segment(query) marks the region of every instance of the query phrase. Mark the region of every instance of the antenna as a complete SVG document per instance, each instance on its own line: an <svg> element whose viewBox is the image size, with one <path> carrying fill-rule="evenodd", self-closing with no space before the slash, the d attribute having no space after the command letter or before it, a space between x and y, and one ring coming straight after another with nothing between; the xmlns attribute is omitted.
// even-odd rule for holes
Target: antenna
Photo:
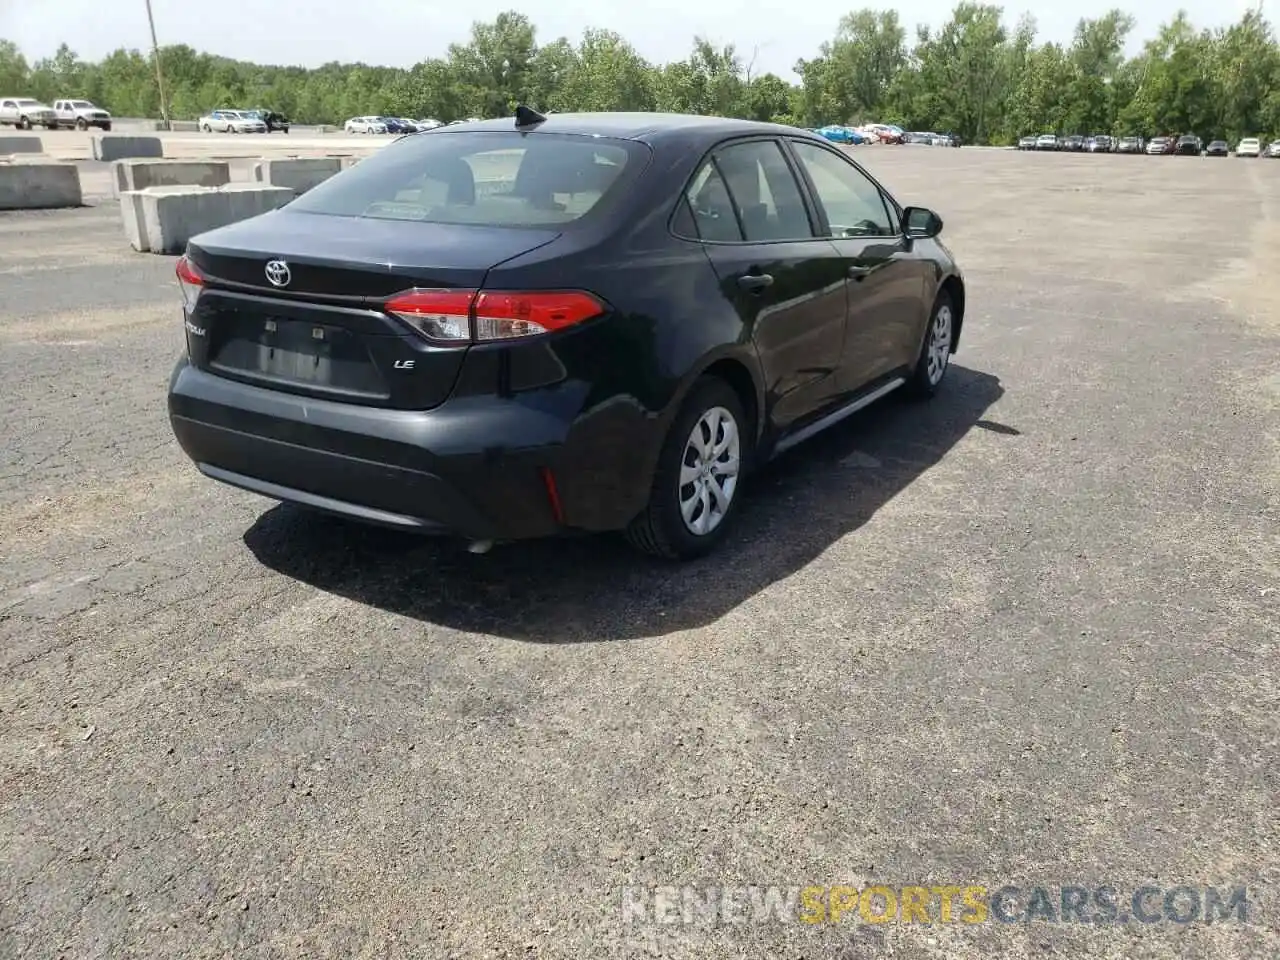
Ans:
<svg viewBox="0 0 1280 960"><path fill-rule="evenodd" d="M545 122L547 118L543 115L524 104L521 104L516 107L515 114L515 125L517 130L535 127Z"/></svg>

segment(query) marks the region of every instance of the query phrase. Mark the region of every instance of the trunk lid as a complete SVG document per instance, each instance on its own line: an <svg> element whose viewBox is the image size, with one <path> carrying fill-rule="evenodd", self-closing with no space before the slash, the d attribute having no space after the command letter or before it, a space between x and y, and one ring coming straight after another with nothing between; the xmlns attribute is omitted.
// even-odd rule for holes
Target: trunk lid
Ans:
<svg viewBox="0 0 1280 960"><path fill-rule="evenodd" d="M561 234L556 229L517 229L296 213L285 209L202 234L188 245L188 257L207 280L187 323L191 362L216 374L270 388L348 402L404 409L427 409L442 403L454 389L468 346L435 346L380 308L387 297L412 288L478 289L492 267L554 241ZM274 282L268 278L267 263L273 263Z"/></svg>

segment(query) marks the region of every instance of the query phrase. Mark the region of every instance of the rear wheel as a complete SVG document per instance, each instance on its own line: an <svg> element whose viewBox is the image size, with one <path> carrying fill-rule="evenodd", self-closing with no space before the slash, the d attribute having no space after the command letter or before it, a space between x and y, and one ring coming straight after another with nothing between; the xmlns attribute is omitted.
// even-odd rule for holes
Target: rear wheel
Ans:
<svg viewBox="0 0 1280 960"><path fill-rule="evenodd" d="M934 305L918 359L908 384L909 393L923 399L934 396L941 383L949 366L952 345L954 337L954 307L950 295L944 291L939 293Z"/></svg>
<svg viewBox="0 0 1280 960"><path fill-rule="evenodd" d="M684 560L702 556L714 549L727 533L737 508L751 434L738 394L723 380L708 376L695 385L666 437L659 458L648 505L626 530L627 539L640 550L667 559Z"/></svg>

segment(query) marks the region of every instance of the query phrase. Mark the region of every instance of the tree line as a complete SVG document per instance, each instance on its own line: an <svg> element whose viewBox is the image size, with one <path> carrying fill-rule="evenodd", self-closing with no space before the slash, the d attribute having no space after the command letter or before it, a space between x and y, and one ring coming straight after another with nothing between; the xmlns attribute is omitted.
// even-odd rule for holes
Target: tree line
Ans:
<svg viewBox="0 0 1280 960"><path fill-rule="evenodd" d="M647 110L723 115L814 127L875 121L960 134L969 143L1007 143L1031 133L1144 135L1190 132L1206 137L1280 136L1280 43L1260 9L1249 11L1228 28L1198 29L1181 10L1132 56L1124 54L1135 20L1119 9L1078 23L1071 43L1038 42L1035 18L1025 15L1009 26L1002 7L964 1L940 28L917 26L911 38L894 10L861 9L845 15L814 57L796 63L797 84L755 69L755 55L697 36L686 59L664 64L649 63L617 32L589 28L576 43L562 37L540 45L530 19L514 10L473 25L468 42L451 44L446 55L403 68L332 62L314 69L253 64L204 53L182 44L160 48L160 59L171 119L191 119L218 107L264 107L285 113L298 123L339 124L349 116L369 114L452 119L509 115L520 101L550 111ZM53 57L29 63L13 43L0 38L0 90L44 99L85 96L119 116L160 117L160 102L154 59L136 50L118 49L97 63L82 60L64 44Z"/></svg>

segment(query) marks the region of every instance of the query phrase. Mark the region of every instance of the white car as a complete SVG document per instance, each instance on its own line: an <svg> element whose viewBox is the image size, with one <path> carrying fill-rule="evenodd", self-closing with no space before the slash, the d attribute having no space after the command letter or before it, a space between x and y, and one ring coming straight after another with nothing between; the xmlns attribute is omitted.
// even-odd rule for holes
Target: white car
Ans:
<svg viewBox="0 0 1280 960"><path fill-rule="evenodd" d="M82 131L92 127L107 131L111 130L112 118L109 112L98 107L90 101L81 99L61 99L54 102L54 109L57 125L61 127L73 127Z"/></svg>
<svg viewBox="0 0 1280 960"><path fill-rule="evenodd" d="M420 130L426 130L438 128L443 125L442 122L436 119L428 118L414 121Z"/></svg>
<svg viewBox="0 0 1280 960"><path fill-rule="evenodd" d="M344 133L349 134L385 134L387 130L386 125L376 116L363 116L349 119L344 125Z"/></svg>
<svg viewBox="0 0 1280 960"><path fill-rule="evenodd" d="M1270 158L1280 158L1280 139L1277 139L1269 145L1266 152L1266 156Z"/></svg>
<svg viewBox="0 0 1280 960"><path fill-rule="evenodd" d="M28 130L36 126L44 126L51 131L57 128L56 114L52 108L32 98L16 97L0 97L0 126L12 125L20 129Z"/></svg>
<svg viewBox="0 0 1280 960"><path fill-rule="evenodd" d="M265 123L259 118L233 110L222 109L214 111L198 120L199 129L207 133L217 132L224 133L266 133Z"/></svg>
<svg viewBox="0 0 1280 960"><path fill-rule="evenodd" d="M1242 139L1238 144L1235 151L1237 157L1260 157L1263 149L1259 138L1253 137Z"/></svg>

